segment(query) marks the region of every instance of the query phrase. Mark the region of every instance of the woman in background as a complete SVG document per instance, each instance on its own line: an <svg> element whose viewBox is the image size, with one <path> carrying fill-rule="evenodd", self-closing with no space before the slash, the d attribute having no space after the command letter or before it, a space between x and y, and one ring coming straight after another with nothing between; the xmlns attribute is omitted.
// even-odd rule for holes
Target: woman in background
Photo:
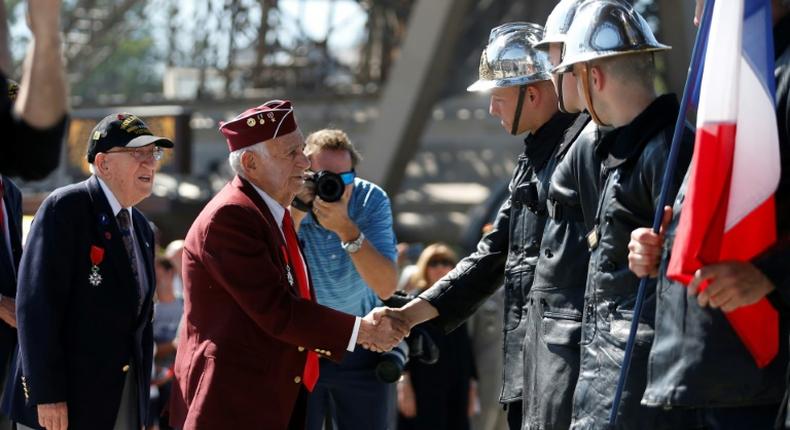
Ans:
<svg viewBox="0 0 790 430"><path fill-rule="evenodd" d="M398 384L399 430L468 430L470 426L469 417L475 413L478 403L473 386L474 372L474 361L466 324L462 325L449 334L445 334L429 324L423 324L422 328L429 332L439 349L439 359L435 364L429 365L414 360L408 364L408 370ZM417 268L409 284L412 289L406 292L417 295L450 272L457 262L457 255L446 244L436 243L425 248L416 264Z"/></svg>

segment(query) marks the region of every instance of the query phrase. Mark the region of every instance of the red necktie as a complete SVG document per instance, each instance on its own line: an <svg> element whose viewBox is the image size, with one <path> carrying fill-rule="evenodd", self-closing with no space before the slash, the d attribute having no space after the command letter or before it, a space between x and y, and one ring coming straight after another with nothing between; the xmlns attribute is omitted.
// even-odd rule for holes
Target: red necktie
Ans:
<svg viewBox="0 0 790 430"><path fill-rule="evenodd" d="M298 286L300 295L303 299L312 300L310 295L309 284L303 259L300 250L296 234L290 213L286 208L282 224L283 231L286 241L287 257L287 261L290 262L291 270ZM319 365L317 352L308 351L305 365L303 373L303 382L308 391L312 391L319 376Z"/></svg>

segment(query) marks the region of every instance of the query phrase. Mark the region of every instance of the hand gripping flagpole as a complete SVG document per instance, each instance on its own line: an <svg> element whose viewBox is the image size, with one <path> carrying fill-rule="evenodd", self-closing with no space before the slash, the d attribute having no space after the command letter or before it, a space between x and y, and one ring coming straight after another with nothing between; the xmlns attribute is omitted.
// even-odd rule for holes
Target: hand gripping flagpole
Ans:
<svg viewBox="0 0 790 430"><path fill-rule="evenodd" d="M659 200L654 217L652 228L654 233L659 233L663 214L663 208L668 202L667 196L669 188L675 175L680 146L680 140L683 133L686 116L693 95L698 89L699 81L698 77L702 63L709 31L712 13L715 0L705 0L703 12L696 37L686 81L672 140L671 147L663 179ZM609 418L609 428L616 428L617 416L622 394L629 372L638 324L642 309L646 289L647 277L643 277L640 281L631 325L618 382Z"/></svg>

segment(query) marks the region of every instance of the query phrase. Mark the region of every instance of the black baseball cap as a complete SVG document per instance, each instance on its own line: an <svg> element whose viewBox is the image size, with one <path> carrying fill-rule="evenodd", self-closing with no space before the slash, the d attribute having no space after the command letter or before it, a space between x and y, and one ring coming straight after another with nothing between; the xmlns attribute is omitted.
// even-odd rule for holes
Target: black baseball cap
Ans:
<svg viewBox="0 0 790 430"><path fill-rule="evenodd" d="M138 117L130 113L119 113L106 116L96 125L89 136L87 154L87 159L90 164L94 162L96 154L104 152L116 147L137 148L153 144L159 147L171 148L175 145L167 138L153 135L146 124Z"/></svg>

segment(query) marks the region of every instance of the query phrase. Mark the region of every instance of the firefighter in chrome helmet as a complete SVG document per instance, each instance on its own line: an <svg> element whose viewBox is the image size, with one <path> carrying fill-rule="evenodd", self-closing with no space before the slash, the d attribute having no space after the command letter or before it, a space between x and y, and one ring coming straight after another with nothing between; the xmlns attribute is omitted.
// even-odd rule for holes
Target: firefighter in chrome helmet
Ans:
<svg viewBox="0 0 790 430"><path fill-rule="evenodd" d="M543 35L543 29L540 25L523 22L511 22L499 26L491 30L488 43L481 56L478 80L466 89L471 92L489 92L491 96L490 113L500 119L503 126L514 136L534 128L534 124L529 124L531 118L525 118L529 114L523 109L526 101L535 99L528 88L544 84L551 79L551 65L545 52L535 49L535 45Z"/></svg>
<svg viewBox="0 0 790 430"><path fill-rule="evenodd" d="M561 0L552 11L548 17L544 31L543 38L534 46L538 49L547 51L553 68L561 63L565 39L574 17L577 9L586 0ZM552 78L558 95L559 109L564 112L581 112L586 108L578 94L575 77L570 73L552 73Z"/></svg>
<svg viewBox="0 0 790 430"><path fill-rule="evenodd" d="M679 107L677 98L671 94L658 95L654 81L656 73L653 53L669 48L657 42L645 20L627 2L610 0L592 0L579 6L566 37L564 56L556 72L573 71L586 106L596 123L613 128L595 144L600 168L595 178L598 187L591 196L587 187L579 188L580 199L597 202L590 217L584 216L589 228L586 237L590 252L580 337L580 370L573 398L573 415L570 428L574 430L609 428L609 416L619 378L625 347L632 321L640 281L628 268L628 246L633 229L652 224L661 192L668 155ZM648 355L654 338L658 295L655 279L649 279L637 329L631 364L617 415L617 429L663 430L696 428L695 416L682 408L666 409L642 403L648 374ZM675 198L691 157L694 133L687 129L682 133L677 170L668 180L668 202Z"/></svg>

